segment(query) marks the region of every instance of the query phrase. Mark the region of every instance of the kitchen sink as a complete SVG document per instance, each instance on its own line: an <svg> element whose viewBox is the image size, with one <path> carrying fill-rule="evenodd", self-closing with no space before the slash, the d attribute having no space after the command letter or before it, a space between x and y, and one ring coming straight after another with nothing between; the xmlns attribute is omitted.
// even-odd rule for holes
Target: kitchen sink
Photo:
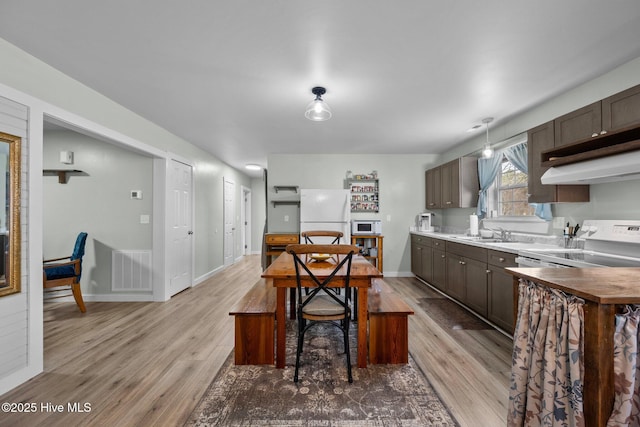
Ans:
<svg viewBox="0 0 640 427"><path fill-rule="evenodd" d="M559 249L559 247L552 245L538 243L526 242L518 242L498 241L486 243L489 246L496 247L500 247L513 249L520 250L535 250L548 249L550 250L555 249Z"/></svg>
<svg viewBox="0 0 640 427"><path fill-rule="evenodd" d="M483 238L478 236L456 235L452 235L451 238L468 241L472 241L485 243L489 243L502 242L502 240L497 238Z"/></svg>

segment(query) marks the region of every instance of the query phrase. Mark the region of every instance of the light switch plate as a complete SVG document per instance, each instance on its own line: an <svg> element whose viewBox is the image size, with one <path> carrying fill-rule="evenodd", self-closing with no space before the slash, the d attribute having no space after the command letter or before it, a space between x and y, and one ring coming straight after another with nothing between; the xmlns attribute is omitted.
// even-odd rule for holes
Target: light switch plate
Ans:
<svg viewBox="0 0 640 427"><path fill-rule="evenodd" d="M144 214L140 215L140 223L143 224L149 224L150 222L150 215L147 215Z"/></svg>

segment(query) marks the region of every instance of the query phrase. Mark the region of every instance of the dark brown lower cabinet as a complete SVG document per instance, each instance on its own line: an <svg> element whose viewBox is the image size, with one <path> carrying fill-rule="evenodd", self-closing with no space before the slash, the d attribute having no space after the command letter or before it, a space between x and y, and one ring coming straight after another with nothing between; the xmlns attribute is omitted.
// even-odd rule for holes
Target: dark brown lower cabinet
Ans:
<svg viewBox="0 0 640 427"><path fill-rule="evenodd" d="M514 306L513 283L513 276L505 272L504 268L518 266L515 260L516 254L490 250L488 257L488 309L487 318L492 322L505 331L512 334L514 330Z"/></svg>

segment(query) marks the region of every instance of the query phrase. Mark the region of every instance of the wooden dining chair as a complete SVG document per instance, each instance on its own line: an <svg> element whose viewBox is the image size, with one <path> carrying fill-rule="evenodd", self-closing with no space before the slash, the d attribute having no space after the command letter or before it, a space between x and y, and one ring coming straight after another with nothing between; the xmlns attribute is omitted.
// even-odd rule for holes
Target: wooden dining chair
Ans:
<svg viewBox="0 0 640 427"><path fill-rule="evenodd" d="M45 291L51 292L55 292L67 290L71 290L77 305L82 313L86 313L86 308L83 299L80 286L80 280L82 272L82 259L84 255L87 236L87 232L82 232L77 236L72 255L59 258L43 260L43 287ZM52 289L62 287L64 289ZM59 296L57 294L54 298ZM60 261L67 260L63 262Z"/></svg>
<svg viewBox="0 0 640 427"><path fill-rule="evenodd" d="M300 359L303 348L305 331L321 322L329 323L341 329L343 333L347 367L347 374L349 383L353 382L351 367L349 341L349 331L352 314L349 298L349 285L353 255L358 252L358 247L351 245L330 244L326 245L308 244L287 245L286 251L293 256L295 267L297 286L297 340L296 363L294 377L294 382L298 382ZM316 262L313 258L313 254L327 254L330 258ZM336 280L336 273L346 267L345 275ZM310 289L308 295L302 292L302 287ZM335 292L342 288L344 292ZM320 267L323 274L318 274ZM318 262L317 266L312 264Z"/></svg>
<svg viewBox="0 0 640 427"><path fill-rule="evenodd" d="M313 238L321 237L334 238L329 244L340 244L340 240L344 235L343 233L338 231L319 230L301 231L301 236L304 240L304 244L313 244L320 243L325 244L319 241L315 242L311 239Z"/></svg>

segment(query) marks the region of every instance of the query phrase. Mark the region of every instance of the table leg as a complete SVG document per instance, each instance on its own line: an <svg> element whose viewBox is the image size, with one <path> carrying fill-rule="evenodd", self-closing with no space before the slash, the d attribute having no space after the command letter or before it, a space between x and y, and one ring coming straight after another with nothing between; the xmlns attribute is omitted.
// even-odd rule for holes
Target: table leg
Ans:
<svg viewBox="0 0 640 427"><path fill-rule="evenodd" d="M277 287L277 294L276 317L276 368L284 368L286 360L286 287Z"/></svg>
<svg viewBox="0 0 640 427"><path fill-rule="evenodd" d="M296 297L297 289L295 288L290 288L289 296L290 300L290 319L293 320L296 318Z"/></svg>
<svg viewBox="0 0 640 427"><path fill-rule="evenodd" d="M360 368L367 368L367 362L368 351L367 328L368 292L368 287L358 287L358 323L357 321L358 329L358 337L357 366Z"/></svg>

